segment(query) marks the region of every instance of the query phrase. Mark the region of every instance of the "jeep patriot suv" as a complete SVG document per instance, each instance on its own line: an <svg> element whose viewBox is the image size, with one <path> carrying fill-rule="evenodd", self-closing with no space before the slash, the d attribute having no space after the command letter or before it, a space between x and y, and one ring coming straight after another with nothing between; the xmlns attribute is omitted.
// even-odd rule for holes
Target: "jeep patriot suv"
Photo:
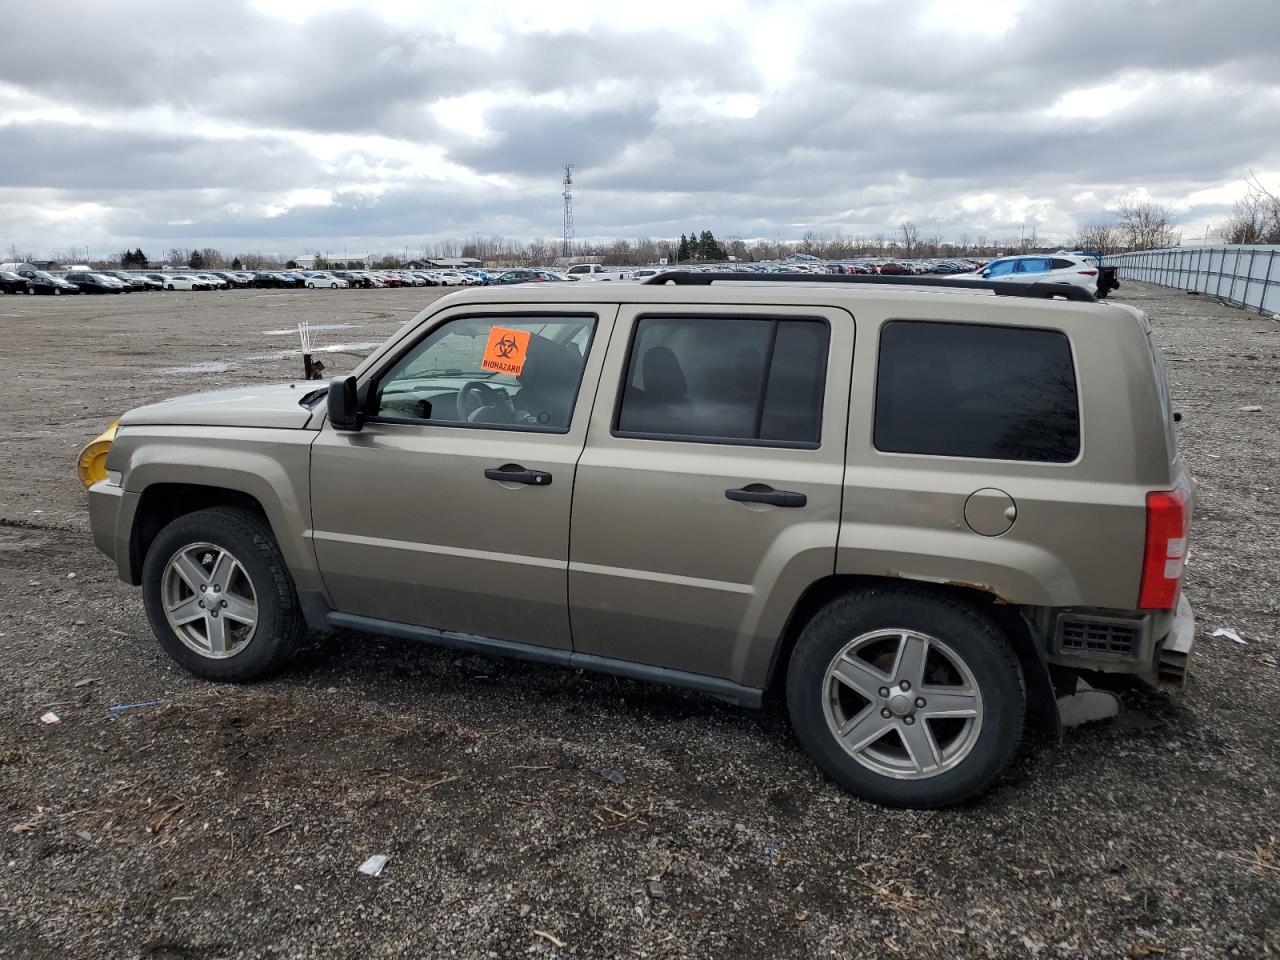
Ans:
<svg viewBox="0 0 1280 960"><path fill-rule="evenodd" d="M346 629L674 684L754 706L770 688L783 692L798 739L824 772L849 790L882 804L934 807L959 802L988 788L1014 753L1028 719L1058 720L1056 692L1071 689L1080 670L1181 682L1195 626L1181 589L1193 487L1178 454L1162 359L1143 313L1055 286L905 278L718 275L672 273L645 283L471 289L438 299L327 390L305 382L204 393L134 409L80 454L95 542L141 590L159 643L186 669L213 680L249 680L279 667L303 631Z"/></svg>

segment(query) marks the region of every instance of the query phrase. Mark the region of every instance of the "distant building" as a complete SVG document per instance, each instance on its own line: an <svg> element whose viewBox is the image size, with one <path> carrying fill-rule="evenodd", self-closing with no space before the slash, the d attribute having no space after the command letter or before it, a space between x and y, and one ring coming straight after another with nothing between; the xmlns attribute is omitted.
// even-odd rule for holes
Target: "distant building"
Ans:
<svg viewBox="0 0 1280 960"><path fill-rule="evenodd" d="M314 270L316 260L316 256L299 256L290 258L291 262L297 264L297 269L304 270Z"/></svg>

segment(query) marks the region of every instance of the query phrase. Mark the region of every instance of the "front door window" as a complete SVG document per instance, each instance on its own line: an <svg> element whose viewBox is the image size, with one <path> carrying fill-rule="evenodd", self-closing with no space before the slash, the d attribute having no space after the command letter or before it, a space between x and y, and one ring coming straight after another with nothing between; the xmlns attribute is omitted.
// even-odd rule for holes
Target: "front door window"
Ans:
<svg viewBox="0 0 1280 960"><path fill-rule="evenodd" d="M497 426L511 429L567 432L596 321L592 316L544 317L486 315L456 319L440 326L407 352L375 385L372 409L376 419L462 426Z"/></svg>

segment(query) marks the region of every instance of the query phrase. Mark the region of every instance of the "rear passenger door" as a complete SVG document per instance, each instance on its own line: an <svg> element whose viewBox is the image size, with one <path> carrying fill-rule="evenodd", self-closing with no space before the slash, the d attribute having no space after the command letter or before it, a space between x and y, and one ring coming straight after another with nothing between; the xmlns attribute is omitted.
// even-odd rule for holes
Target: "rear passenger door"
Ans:
<svg viewBox="0 0 1280 960"><path fill-rule="evenodd" d="M845 435L854 325L847 311L825 307L622 306L575 480L570 544L569 599L575 654L618 659L729 680L752 688L763 685L775 644L796 597L812 582L833 572L844 467Z"/></svg>

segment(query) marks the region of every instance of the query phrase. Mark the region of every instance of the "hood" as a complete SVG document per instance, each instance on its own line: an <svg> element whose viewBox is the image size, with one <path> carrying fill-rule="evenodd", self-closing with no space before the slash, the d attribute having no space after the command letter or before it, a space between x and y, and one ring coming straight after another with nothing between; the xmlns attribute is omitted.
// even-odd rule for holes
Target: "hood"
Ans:
<svg viewBox="0 0 1280 960"><path fill-rule="evenodd" d="M324 384L313 381L300 381L294 383L265 385L212 391L184 396L133 409L119 419L120 426L159 425L186 425L300 429L306 426L314 411L299 402L305 395L324 388Z"/></svg>

